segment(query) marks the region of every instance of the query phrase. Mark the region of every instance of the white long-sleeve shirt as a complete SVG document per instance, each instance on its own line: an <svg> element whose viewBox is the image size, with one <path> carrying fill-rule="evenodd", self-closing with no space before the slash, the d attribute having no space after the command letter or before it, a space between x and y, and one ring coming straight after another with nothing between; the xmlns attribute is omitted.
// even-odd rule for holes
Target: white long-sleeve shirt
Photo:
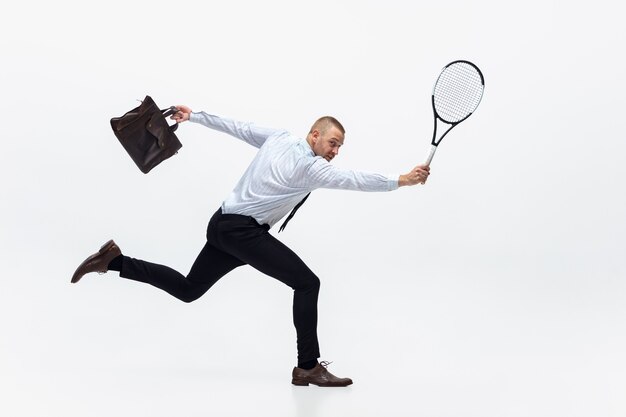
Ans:
<svg viewBox="0 0 626 417"><path fill-rule="evenodd" d="M316 156L306 140L295 136L284 130L266 128L201 112L192 112L189 120L231 135L258 148L258 152L240 180L222 205L222 212L226 214L239 214L253 217L260 224L267 224L271 227L287 214L310 192L318 188L324 188L369 191L390 191L398 188L398 174L390 176L367 172L341 169L332 165L321 156Z"/></svg>

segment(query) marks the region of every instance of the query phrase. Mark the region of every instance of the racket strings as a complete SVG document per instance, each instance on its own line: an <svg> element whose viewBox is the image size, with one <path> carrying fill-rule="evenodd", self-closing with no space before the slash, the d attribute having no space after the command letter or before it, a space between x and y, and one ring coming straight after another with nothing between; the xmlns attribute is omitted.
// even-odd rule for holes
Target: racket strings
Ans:
<svg viewBox="0 0 626 417"><path fill-rule="evenodd" d="M438 79L433 92L435 108L440 118L449 123L455 123L464 119L474 111L480 102L484 86L481 76L473 66L465 63L455 63L445 68Z"/></svg>

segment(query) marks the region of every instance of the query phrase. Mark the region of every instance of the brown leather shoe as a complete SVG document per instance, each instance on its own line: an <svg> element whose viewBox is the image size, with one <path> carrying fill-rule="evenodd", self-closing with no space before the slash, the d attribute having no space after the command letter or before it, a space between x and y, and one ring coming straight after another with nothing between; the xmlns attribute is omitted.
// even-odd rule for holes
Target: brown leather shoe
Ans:
<svg viewBox="0 0 626 417"><path fill-rule="evenodd" d="M354 382L349 378L339 378L330 373L327 369L327 367L331 362L322 361L316 365L313 369L309 370L301 369L303 368L294 367L292 374L292 384L300 386L308 386L310 383L321 387L344 387L352 384Z"/></svg>
<svg viewBox="0 0 626 417"><path fill-rule="evenodd" d="M81 263L72 276L71 283L76 283L86 274L92 272L99 272L103 273L108 271L108 264L115 258L121 254L121 249L115 244L114 240L110 240L102 246L98 252L90 256Z"/></svg>

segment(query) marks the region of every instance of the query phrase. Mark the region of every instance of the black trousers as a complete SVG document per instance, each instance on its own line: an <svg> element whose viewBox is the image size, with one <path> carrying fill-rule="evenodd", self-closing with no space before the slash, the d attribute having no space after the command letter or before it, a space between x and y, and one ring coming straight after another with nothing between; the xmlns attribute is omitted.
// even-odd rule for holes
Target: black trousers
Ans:
<svg viewBox="0 0 626 417"><path fill-rule="evenodd" d="M207 242L195 261L187 277L169 267L124 256L120 273L122 277L150 284L165 291L184 302L190 302L199 298L206 292L223 276L238 266L247 264L262 272L283 282L294 290L293 305L293 320L297 335L298 363L316 359L320 357L317 335L317 304L320 282L318 278L293 251L269 234L269 225L259 225L252 217L233 214L224 214L220 209L212 216L207 229Z"/></svg>

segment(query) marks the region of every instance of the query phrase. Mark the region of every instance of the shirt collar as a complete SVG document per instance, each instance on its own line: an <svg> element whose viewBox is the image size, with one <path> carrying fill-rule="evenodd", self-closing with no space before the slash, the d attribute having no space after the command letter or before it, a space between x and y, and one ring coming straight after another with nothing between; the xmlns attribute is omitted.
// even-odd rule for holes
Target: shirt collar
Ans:
<svg viewBox="0 0 626 417"><path fill-rule="evenodd" d="M315 156L315 154L308 142L307 143L306 139L301 139L298 143L303 150L305 151L307 155L311 156Z"/></svg>

